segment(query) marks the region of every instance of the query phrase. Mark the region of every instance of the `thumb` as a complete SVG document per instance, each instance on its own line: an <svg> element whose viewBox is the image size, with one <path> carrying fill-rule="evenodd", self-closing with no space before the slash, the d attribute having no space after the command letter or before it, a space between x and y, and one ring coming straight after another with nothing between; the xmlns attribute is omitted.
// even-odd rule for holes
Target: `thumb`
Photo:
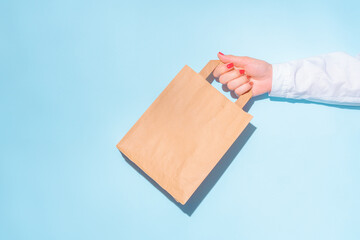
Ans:
<svg viewBox="0 0 360 240"><path fill-rule="evenodd" d="M219 58L221 62L226 63L234 63L235 66L244 68L245 66L251 62L251 58L247 57L238 56L230 55L225 55L220 52L218 54L218 58Z"/></svg>

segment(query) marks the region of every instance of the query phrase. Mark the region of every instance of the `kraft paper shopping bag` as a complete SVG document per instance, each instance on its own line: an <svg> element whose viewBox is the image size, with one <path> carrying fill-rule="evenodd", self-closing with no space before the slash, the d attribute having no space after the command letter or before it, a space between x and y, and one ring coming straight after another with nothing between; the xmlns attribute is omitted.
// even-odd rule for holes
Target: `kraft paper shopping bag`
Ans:
<svg viewBox="0 0 360 240"><path fill-rule="evenodd" d="M206 79L221 61L212 60L198 73L186 66L181 70L121 140L117 145L118 149L179 202L184 205L191 196L246 127L251 120L252 116L241 109L251 97L251 91L243 95L234 103L211 85Z"/></svg>

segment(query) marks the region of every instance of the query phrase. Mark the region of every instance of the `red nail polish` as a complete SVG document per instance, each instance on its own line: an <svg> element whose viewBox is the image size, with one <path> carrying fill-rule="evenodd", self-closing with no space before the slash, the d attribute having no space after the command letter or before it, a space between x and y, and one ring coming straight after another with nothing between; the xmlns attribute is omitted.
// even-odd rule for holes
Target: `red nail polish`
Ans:
<svg viewBox="0 0 360 240"><path fill-rule="evenodd" d="M219 52L220 55L225 55L221 52Z"/></svg>
<svg viewBox="0 0 360 240"><path fill-rule="evenodd" d="M235 65L232 63L230 63L225 66L229 69L233 67Z"/></svg>
<svg viewBox="0 0 360 240"><path fill-rule="evenodd" d="M241 75L245 73L245 70L242 69L240 70L239 71Z"/></svg>

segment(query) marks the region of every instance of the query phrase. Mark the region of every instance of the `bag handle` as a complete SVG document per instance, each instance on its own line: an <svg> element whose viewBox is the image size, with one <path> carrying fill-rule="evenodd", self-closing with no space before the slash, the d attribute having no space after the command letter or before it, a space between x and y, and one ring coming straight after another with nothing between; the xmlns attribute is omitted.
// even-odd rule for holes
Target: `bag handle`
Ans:
<svg viewBox="0 0 360 240"><path fill-rule="evenodd" d="M200 75L206 79L211 75L214 70L221 62L220 60L210 60L205 66L199 73ZM251 90L241 95L235 102L240 108L243 108L248 101L249 101L252 96L252 92Z"/></svg>

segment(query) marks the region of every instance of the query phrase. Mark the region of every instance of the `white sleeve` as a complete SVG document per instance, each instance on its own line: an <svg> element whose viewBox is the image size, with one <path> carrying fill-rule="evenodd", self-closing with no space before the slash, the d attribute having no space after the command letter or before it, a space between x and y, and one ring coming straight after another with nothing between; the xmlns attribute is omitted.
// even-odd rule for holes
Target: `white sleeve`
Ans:
<svg viewBox="0 0 360 240"><path fill-rule="evenodd" d="M281 64L273 64L273 72L272 89L268 96L302 99L313 101L333 104L356 105L360 105L360 59L353 57L341 52L337 52L324 55L290 62Z"/></svg>

